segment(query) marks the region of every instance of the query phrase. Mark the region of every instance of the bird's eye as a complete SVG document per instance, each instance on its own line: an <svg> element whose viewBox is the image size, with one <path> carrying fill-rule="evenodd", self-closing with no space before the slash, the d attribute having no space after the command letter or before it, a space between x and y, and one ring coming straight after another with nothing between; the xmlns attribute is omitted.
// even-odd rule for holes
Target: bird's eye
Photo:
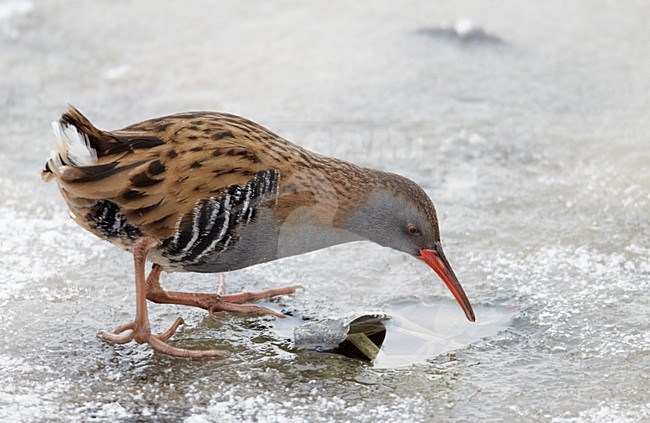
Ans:
<svg viewBox="0 0 650 423"><path fill-rule="evenodd" d="M420 229L414 225L408 225L406 229L407 233L414 236L419 236L421 233Z"/></svg>

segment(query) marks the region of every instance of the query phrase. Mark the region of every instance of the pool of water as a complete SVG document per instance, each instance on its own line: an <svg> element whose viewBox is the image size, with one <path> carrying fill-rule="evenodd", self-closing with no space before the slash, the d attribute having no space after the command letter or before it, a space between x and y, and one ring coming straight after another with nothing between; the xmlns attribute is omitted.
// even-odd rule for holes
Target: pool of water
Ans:
<svg viewBox="0 0 650 423"><path fill-rule="evenodd" d="M375 369L386 369L404 367L414 364L421 364L442 354L465 348L486 338L492 337L509 328L515 315L515 310L502 307L475 307L476 314L481 317L474 323L468 322L456 304L450 301L437 301L426 303L408 301L386 305L382 314L358 316L354 318L347 316L335 316L324 320L302 316L298 310L290 311L287 318L275 320L272 325L276 338L288 340L296 350L312 350L339 354L368 361ZM355 328L355 324L364 325L370 329L370 333L382 332L384 334L374 342L379 348L378 354L369 355L356 348L339 348L349 334L365 332L363 328ZM276 306L269 304L272 309L283 311Z"/></svg>
<svg viewBox="0 0 650 423"><path fill-rule="evenodd" d="M650 419L650 259L650 48L650 2L532 1L329 2L317 5L297 2L143 2L0 0L0 414L10 421L318 421L645 421ZM406 175L423 185L438 207L446 253L477 311L477 324L468 323L437 276L421 262L368 243L352 243L234 272L227 276L229 293L301 283L305 291L266 304L310 320L226 315L212 321L205 312L176 306L151 305L152 328L162 331L179 315L188 322L172 339L185 348L221 348L231 353L223 360L181 360L154 354L145 346L104 344L95 334L131 320L135 314L131 257L85 232L71 221L55 187L41 182L38 174L53 144L49 122L58 118L68 102L82 109L100 128L113 129L150 117L187 110L217 110L243 115L314 151ZM390 316L383 348L374 364L295 345L294 328L309 321L346 320L373 314ZM162 285L177 290L210 291L217 288L217 275L163 274Z"/></svg>

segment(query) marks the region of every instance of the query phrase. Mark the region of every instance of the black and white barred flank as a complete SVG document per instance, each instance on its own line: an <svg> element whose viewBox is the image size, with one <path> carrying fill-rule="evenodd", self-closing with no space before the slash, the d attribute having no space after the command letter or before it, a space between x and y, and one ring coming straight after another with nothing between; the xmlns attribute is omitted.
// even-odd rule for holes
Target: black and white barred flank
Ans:
<svg viewBox="0 0 650 423"><path fill-rule="evenodd" d="M127 223L126 218L120 213L120 209L118 205L108 200L97 201L85 218L90 224L93 229L102 234L109 239L113 239L118 238L132 241L141 236L141 231L135 226Z"/></svg>
<svg viewBox="0 0 650 423"><path fill-rule="evenodd" d="M179 220L176 236L163 241L160 248L162 255L173 263L181 263L185 265L202 263L202 259L207 256L212 256L226 250L235 237L235 230L241 225L245 225L253 220L256 212L255 207L267 199L276 198L278 185L279 172L275 170L259 171L253 180L247 184L230 186L224 189L224 194L219 197L213 197L200 201L196 206L193 211L186 214Z"/></svg>

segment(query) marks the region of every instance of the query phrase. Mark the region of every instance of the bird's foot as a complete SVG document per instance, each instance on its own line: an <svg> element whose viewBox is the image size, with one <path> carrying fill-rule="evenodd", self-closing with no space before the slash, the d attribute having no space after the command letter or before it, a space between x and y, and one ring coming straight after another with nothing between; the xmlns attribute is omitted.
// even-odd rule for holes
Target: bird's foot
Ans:
<svg viewBox="0 0 650 423"><path fill-rule="evenodd" d="M298 289L305 289L299 285L284 287L255 292L244 292L236 294L222 294L225 290L225 279L221 273L219 286L216 294L166 291L159 284L159 279L161 268L155 265L147 281L146 299L159 304L173 304L197 307L207 310L212 318L216 318L216 313L222 311L272 315L281 318L285 318L283 314L274 311L257 305L243 304L282 295L294 294Z"/></svg>
<svg viewBox="0 0 650 423"><path fill-rule="evenodd" d="M285 318L285 315L261 306L247 304L243 304L282 295L287 295L295 293L297 289L304 289L299 285L284 287L255 292L244 292L236 294L222 295L215 295L211 296L206 308L209 311L211 318L216 319L216 313L223 311L241 313L261 314L270 315L281 318Z"/></svg>
<svg viewBox="0 0 650 423"><path fill-rule="evenodd" d="M169 329L160 334L152 334L149 328L149 324L138 324L138 322L134 322L119 326L112 332L103 332L99 334L100 339L110 343L123 344L127 343L133 340L140 344L147 343L155 350L165 354L178 357L193 358L220 357L227 355L227 352L216 350L191 350L175 347L165 342L175 333L179 326L184 323L183 319L179 317L174 322Z"/></svg>
<svg viewBox="0 0 650 423"><path fill-rule="evenodd" d="M246 292L235 294L225 294L225 278L223 274L219 274L219 284L216 294L186 292L166 291L160 285L159 280L162 269L160 265L154 265L151 272L146 281L146 299L159 304L172 304L196 307L207 310L212 318L216 318L216 313L223 311L242 313L264 314L284 318L283 314L274 311L257 305L243 304L282 295L294 294L298 289L305 289L300 285L290 286L255 292Z"/></svg>

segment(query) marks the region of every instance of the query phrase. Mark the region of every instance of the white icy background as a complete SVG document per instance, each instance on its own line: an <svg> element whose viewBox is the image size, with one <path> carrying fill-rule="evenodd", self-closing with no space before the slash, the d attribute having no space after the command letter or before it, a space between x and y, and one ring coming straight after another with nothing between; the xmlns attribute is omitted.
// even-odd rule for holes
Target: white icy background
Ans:
<svg viewBox="0 0 650 423"><path fill-rule="evenodd" d="M313 6L297 2L144 2L0 0L0 414L10 421L166 420L207 421L386 421L467 420L640 421L650 419L649 257L650 253L650 48L650 4L642 2L528 1L330 2ZM57 118L68 102L79 107L104 129L116 128L149 117L186 110L219 110L244 115L313 150L407 175L423 184L438 206L447 254L473 303L480 309L516 310L506 329L475 336L465 345L416 365L381 370L338 356L294 351L290 343L275 336L267 318L226 316L217 324L199 310L168 306L151 306L153 328L164 328L180 314L188 323L174 339L188 348L226 348L235 354L223 361L184 361L156 355L142 345L110 346L98 341L94 334L130 320L134 313L131 257L84 232L70 221L54 185L44 185L37 176L52 145L49 122ZM369 244L351 244L229 274L229 290L258 289L300 282L307 291L274 305L321 317L384 310L397 301L449 302L450 294L422 263ZM207 291L216 287L216 278L208 275L165 276L164 286ZM440 311L456 319L459 309L445 306Z"/></svg>

